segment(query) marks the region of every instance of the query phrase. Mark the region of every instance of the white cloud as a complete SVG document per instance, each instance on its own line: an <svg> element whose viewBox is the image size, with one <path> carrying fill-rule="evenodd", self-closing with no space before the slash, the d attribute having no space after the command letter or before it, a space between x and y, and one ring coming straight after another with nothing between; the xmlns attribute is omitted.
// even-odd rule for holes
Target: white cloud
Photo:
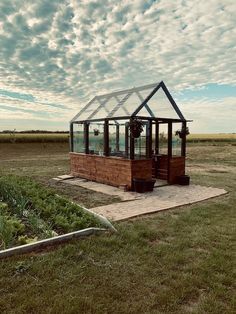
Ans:
<svg viewBox="0 0 236 314"><path fill-rule="evenodd" d="M236 103L236 97L225 97L227 98L210 100L209 98L196 99L189 101L182 101L179 107L185 114L185 118L194 120L189 125L192 133L218 133L223 132L228 133L235 132L236 111L235 107Z"/></svg>
<svg viewBox="0 0 236 314"><path fill-rule="evenodd" d="M38 0L34 1L24 0L2 0L0 4L0 89L31 94L37 99L37 105L22 101L9 104L20 109L30 108L35 111L54 112L55 119L60 119L60 109L42 103L64 104L68 110L65 119L73 116L93 95L111 90L141 85L163 80L172 90L179 91L187 87L197 88L212 83L236 85L235 44L236 33L234 13L236 9L235 0L183 1L162 0L158 1L128 0L115 1L67 0ZM6 100L0 99L0 104L4 105ZM228 106L228 113L234 108ZM208 107L204 102L205 111ZM6 115L5 110L0 116Z"/></svg>

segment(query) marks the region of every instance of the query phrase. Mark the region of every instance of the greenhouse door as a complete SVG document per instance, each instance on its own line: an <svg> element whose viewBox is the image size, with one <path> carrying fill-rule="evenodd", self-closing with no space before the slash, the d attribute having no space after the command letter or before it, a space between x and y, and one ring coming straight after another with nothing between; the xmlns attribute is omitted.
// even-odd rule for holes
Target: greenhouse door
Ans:
<svg viewBox="0 0 236 314"><path fill-rule="evenodd" d="M155 141L153 143L153 150L154 152L152 156L153 163L152 170L153 176L160 179L167 180L168 178L168 129L168 125L167 123L163 123L155 122L155 127L153 127L153 133Z"/></svg>

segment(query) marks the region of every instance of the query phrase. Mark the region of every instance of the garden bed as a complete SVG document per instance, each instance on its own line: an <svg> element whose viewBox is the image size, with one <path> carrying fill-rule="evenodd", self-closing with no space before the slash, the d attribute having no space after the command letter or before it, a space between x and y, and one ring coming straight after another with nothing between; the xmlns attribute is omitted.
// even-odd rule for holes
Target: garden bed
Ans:
<svg viewBox="0 0 236 314"><path fill-rule="evenodd" d="M95 227L100 227L101 223L97 218L87 212L81 207L65 198L60 196L50 189L44 187L40 184L28 178L15 176L2 176L0 179L0 250L45 239L86 228Z"/></svg>

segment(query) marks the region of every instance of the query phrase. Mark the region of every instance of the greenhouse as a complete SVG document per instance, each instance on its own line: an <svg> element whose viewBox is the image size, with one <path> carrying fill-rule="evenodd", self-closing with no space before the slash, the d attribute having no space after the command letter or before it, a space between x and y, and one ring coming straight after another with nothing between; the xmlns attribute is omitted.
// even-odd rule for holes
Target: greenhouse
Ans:
<svg viewBox="0 0 236 314"><path fill-rule="evenodd" d="M179 182L179 178L185 174L186 136L188 132L187 122L171 95L163 81L161 82L96 96L86 105L79 112L70 122L70 143L71 175L115 186L123 186L132 191L135 179L150 180L157 178L165 180L171 184Z"/></svg>

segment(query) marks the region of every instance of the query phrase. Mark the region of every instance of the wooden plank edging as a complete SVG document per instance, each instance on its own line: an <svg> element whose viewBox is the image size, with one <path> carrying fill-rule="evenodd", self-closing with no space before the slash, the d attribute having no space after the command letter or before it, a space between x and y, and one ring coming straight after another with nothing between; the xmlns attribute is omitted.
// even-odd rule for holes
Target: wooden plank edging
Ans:
<svg viewBox="0 0 236 314"><path fill-rule="evenodd" d="M36 250L44 248L50 245L59 244L68 241L72 239L99 233L102 232L107 231L107 229L101 228L87 228L77 231L76 231L61 235L46 239L41 240L36 242L18 246L0 251L0 259L3 258L9 257L14 255L28 253L33 251Z"/></svg>

